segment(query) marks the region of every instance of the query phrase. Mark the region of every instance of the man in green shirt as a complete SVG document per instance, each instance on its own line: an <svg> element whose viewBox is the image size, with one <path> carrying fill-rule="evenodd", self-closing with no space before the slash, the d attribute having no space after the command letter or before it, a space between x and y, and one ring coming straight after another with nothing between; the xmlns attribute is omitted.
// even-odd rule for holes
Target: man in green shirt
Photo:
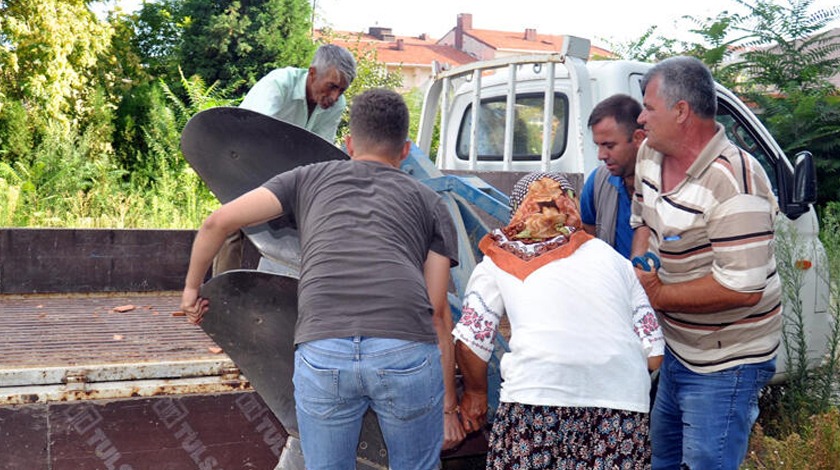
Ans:
<svg viewBox="0 0 840 470"><path fill-rule="evenodd" d="M289 67L276 69L268 73L254 85L244 98L239 107L259 112L302 127L322 137L330 142L334 141L337 127L346 104L343 94L355 78L355 60L350 52L339 46L329 44L319 47L309 69Z"/></svg>

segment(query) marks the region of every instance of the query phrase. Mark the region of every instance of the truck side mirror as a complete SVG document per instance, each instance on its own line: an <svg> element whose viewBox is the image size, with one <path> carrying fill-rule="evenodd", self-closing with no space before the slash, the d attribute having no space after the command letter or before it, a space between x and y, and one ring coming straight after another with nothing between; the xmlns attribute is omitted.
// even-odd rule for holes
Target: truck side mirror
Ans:
<svg viewBox="0 0 840 470"><path fill-rule="evenodd" d="M796 156L794 170L794 185L792 197L792 202L795 204L805 206L815 203L817 198L817 181L815 167L812 154L808 151L801 151Z"/></svg>
<svg viewBox="0 0 840 470"><path fill-rule="evenodd" d="M783 161L779 159L777 170L781 174L786 176L779 180L779 203L786 216L793 220L810 210L811 205L816 202L817 189L816 172L812 154L806 150L796 154L795 163L792 176L786 168L781 167Z"/></svg>

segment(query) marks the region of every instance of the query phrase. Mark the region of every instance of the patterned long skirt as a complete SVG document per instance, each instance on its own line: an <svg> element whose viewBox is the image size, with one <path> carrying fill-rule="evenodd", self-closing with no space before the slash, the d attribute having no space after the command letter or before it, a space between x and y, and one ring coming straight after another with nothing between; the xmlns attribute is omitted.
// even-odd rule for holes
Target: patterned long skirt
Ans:
<svg viewBox="0 0 840 470"><path fill-rule="evenodd" d="M645 413L599 408L560 407L524 405L517 403L500 403L496 412L489 443L486 469L649 469L651 453L649 441L649 415Z"/></svg>

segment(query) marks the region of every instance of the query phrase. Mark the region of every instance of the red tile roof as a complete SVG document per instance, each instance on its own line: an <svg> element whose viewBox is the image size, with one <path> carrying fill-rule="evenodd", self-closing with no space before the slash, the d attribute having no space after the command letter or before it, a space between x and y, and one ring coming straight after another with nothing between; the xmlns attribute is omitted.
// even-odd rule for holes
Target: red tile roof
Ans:
<svg viewBox="0 0 840 470"><path fill-rule="evenodd" d="M382 40L372 35L360 32L352 32L334 31L326 32L316 29L316 38L353 50L354 48L365 52L375 47L378 61L391 65L403 64L408 65L431 65L432 61L437 61L442 64L448 64L454 67L476 61L475 58L450 46L440 45L434 40L426 37L393 36L394 40ZM400 50L399 41L403 42Z"/></svg>
<svg viewBox="0 0 840 470"><path fill-rule="evenodd" d="M525 39L525 31L521 32L512 32L491 30L473 29L466 29L464 33L489 46L497 50L521 51L526 52L533 52L537 53L542 52L558 52L562 50L563 39L562 35L535 34L535 38L532 40ZM614 55L609 51L595 46L591 46L590 51L590 58L595 56L606 57L611 57Z"/></svg>

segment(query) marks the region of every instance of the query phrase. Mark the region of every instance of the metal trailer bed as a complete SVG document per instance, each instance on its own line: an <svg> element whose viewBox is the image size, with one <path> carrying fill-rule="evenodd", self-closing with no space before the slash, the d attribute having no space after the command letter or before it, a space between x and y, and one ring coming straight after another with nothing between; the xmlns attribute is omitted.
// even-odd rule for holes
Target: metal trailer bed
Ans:
<svg viewBox="0 0 840 470"><path fill-rule="evenodd" d="M232 362L201 329L177 315L181 286L194 231L1 229L0 234L0 469L46 470L232 468L270 469L275 467L286 438L285 430ZM120 312L113 309L131 305L135 308Z"/></svg>
<svg viewBox="0 0 840 470"><path fill-rule="evenodd" d="M277 464L288 436L278 419L226 354L212 349L217 346L200 328L173 314L179 309L181 287L194 231L152 230L0 229L0 469L42 470L239 469L273 469ZM483 451L486 442L475 434L456 450L443 454L445 469L472 468ZM255 267L260 257L256 249L246 242L244 267ZM136 308L119 313L113 308L130 305Z"/></svg>

